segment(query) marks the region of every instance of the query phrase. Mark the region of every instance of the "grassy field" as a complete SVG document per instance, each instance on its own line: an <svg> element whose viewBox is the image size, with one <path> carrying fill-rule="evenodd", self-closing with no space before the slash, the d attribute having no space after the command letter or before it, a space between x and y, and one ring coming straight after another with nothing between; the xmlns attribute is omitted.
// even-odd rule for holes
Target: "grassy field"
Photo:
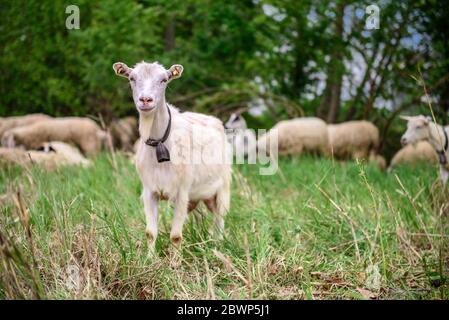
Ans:
<svg viewBox="0 0 449 320"><path fill-rule="evenodd" d="M145 224L142 204L140 200L141 185L133 165L124 156L117 156L116 167L106 153L96 159L90 169L67 168L51 173L33 169L6 168L0 170L0 299L28 298L59 299L63 298L126 299L251 299L448 299L449 291L445 278L448 274L449 256L448 192L443 189L437 179L437 167L425 164L416 168L399 168L391 174L386 174L371 166L353 162L340 163L311 157L284 159L280 162L280 172L274 176L258 176L258 166L234 166L231 210L226 218L225 239L219 243L208 238L207 229L211 221L209 216L201 221L192 216L185 225L181 267L171 267L169 263L169 234L172 212L166 203L161 203L157 245L158 259L149 260L146 253ZM206 210L200 206L199 211L205 214Z"/></svg>

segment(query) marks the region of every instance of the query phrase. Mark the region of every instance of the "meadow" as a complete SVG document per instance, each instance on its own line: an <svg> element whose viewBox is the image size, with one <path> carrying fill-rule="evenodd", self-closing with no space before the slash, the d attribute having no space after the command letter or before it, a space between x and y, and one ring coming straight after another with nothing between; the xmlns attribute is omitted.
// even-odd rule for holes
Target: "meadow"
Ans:
<svg viewBox="0 0 449 320"><path fill-rule="evenodd" d="M29 169L9 167L0 169L0 299L13 299L256 299L449 299L447 281L449 260L448 249L449 214L448 191L440 185L436 165L424 164L417 167L401 167L388 174L362 162L341 162L309 156L280 159L278 174L272 176L259 176L257 165L234 165L231 209L225 220L225 238L220 242L208 238L208 229L211 219L202 206L185 224L181 266L169 264L170 246L169 235L172 213L167 202L161 203L159 217L158 258L147 258L143 207L140 197L142 187L133 164L123 155L102 153L89 168L70 167L47 173L36 167Z"/></svg>

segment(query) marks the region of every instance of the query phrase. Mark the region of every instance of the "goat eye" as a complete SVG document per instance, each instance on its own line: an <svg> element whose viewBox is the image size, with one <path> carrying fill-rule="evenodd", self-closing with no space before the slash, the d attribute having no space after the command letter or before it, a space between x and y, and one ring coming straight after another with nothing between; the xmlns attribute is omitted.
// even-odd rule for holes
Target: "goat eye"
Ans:
<svg viewBox="0 0 449 320"><path fill-rule="evenodd" d="M167 78L166 80L165 78L161 80L161 83L166 83L167 82Z"/></svg>
<svg viewBox="0 0 449 320"><path fill-rule="evenodd" d="M130 77L130 80L131 82L135 82L135 78L134 77Z"/></svg>

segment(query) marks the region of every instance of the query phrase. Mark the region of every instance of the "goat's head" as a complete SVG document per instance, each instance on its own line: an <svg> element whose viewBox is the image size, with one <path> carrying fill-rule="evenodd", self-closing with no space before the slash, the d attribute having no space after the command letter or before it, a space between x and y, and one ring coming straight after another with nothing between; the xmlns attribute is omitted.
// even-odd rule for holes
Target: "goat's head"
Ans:
<svg viewBox="0 0 449 320"><path fill-rule="evenodd" d="M162 105L165 101L165 91L168 83L172 80L180 77L183 71L183 67L180 65L173 65L167 70L157 62L151 63L142 62L137 64L134 68L130 68L125 64L121 62L113 63L113 68L116 74L129 79L133 95L133 98L137 109L141 114L150 112Z"/></svg>
<svg viewBox="0 0 449 320"><path fill-rule="evenodd" d="M401 138L401 145L414 144L423 140L429 140L430 135L429 126L431 119L422 115L417 116L401 116L400 118L409 122L407 124L407 129Z"/></svg>
<svg viewBox="0 0 449 320"><path fill-rule="evenodd" d="M247 129L247 125L245 120L241 114L239 113L232 113L230 117L226 123L224 125L226 129Z"/></svg>

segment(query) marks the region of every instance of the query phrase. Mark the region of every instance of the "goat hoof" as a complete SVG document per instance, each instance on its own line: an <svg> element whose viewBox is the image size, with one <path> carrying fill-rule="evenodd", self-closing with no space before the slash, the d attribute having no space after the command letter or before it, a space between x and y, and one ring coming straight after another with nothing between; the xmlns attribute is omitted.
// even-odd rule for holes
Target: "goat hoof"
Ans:
<svg viewBox="0 0 449 320"><path fill-rule="evenodd" d="M174 236L171 236L171 241L174 246L178 248L180 247L182 240L182 236L178 235Z"/></svg>

